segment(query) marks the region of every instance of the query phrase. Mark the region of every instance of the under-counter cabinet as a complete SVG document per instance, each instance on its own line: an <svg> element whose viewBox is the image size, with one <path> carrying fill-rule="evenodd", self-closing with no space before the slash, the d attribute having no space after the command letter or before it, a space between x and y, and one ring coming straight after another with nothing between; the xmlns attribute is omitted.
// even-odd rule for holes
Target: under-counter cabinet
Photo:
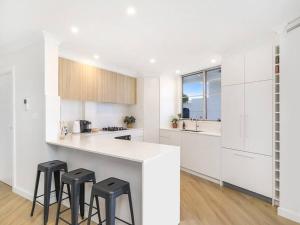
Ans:
<svg viewBox="0 0 300 225"><path fill-rule="evenodd" d="M176 130L174 130L160 129L160 144L165 144L170 145L181 146L181 132Z"/></svg>
<svg viewBox="0 0 300 225"><path fill-rule="evenodd" d="M203 175L207 177L213 178L215 180L220 180L220 171L221 149L221 143L220 136L209 135L205 134L189 132L185 131L166 129L160 129L160 144L176 145L181 147L181 167L188 172L195 173L199 175Z"/></svg>
<svg viewBox="0 0 300 225"><path fill-rule="evenodd" d="M202 174L215 179L220 180L220 162L221 156L220 141L220 137L215 136L203 135L195 133L188 133L182 132L181 137L181 166L186 169L190 170L197 173Z"/></svg>

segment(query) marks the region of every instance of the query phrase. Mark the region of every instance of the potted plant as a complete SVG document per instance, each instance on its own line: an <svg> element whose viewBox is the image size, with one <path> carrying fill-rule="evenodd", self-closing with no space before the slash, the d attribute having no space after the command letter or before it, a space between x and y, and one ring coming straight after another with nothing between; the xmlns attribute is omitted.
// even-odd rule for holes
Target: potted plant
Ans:
<svg viewBox="0 0 300 225"><path fill-rule="evenodd" d="M178 126L177 122L178 122L179 119L177 117L173 117L171 121L172 125L173 128L177 128Z"/></svg>
<svg viewBox="0 0 300 225"><path fill-rule="evenodd" d="M133 128L133 124L134 124L136 120L135 117L131 116L127 116L124 118L124 122L127 126L127 128Z"/></svg>

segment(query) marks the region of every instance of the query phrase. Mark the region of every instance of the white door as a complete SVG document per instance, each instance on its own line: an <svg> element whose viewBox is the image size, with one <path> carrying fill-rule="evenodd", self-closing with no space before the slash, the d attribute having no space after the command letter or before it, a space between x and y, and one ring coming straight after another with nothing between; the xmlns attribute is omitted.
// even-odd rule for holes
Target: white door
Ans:
<svg viewBox="0 0 300 225"><path fill-rule="evenodd" d="M272 156L272 82L270 79L269 81L265 81L250 83L245 85L245 151L250 152L262 154Z"/></svg>
<svg viewBox="0 0 300 225"><path fill-rule="evenodd" d="M244 148L244 89L244 84L240 85L223 86L222 89L222 146L226 148L234 149L239 150L243 150Z"/></svg>
<svg viewBox="0 0 300 225"><path fill-rule="evenodd" d="M222 63L222 85L242 84L243 82L244 84L244 77L245 63L245 59L244 55L238 54L240 55L225 56Z"/></svg>
<svg viewBox="0 0 300 225"><path fill-rule="evenodd" d="M0 74L0 157L0 181L5 183L11 186L12 184L12 165L13 143L13 111L12 78L11 74L8 73L4 74Z"/></svg>
<svg viewBox="0 0 300 225"><path fill-rule="evenodd" d="M271 44L267 44L254 49L248 52L247 53L245 57L245 82L261 81L264 80L272 79L273 72L273 45Z"/></svg>

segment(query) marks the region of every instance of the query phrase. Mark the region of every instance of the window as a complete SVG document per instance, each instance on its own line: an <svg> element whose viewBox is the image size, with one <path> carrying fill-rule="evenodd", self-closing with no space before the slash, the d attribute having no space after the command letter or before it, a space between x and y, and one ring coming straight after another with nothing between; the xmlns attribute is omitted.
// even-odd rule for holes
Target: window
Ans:
<svg viewBox="0 0 300 225"><path fill-rule="evenodd" d="M186 75L182 77L182 117L185 118L197 119L206 120L214 120L219 121L221 118L221 68L210 69L201 71Z"/></svg>

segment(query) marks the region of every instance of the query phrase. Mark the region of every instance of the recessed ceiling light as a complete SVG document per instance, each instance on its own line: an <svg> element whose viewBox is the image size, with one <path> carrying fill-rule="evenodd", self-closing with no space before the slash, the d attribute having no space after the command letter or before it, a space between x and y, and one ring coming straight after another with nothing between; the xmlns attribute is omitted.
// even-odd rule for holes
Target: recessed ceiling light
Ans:
<svg viewBox="0 0 300 225"><path fill-rule="evenodd" d="M214 63L212 64L216 63L216 59L211 59L211 63Z"/></svg>
<svg viewBox="0 0 300 225"><path fill-rule="evenodd" d="M136 9L135 8L131 6L132 7L128 7L127 10L127 14L131 16L132 16L136 14Z"/></svg>
<svg viewBox="0 0 300 225"><path fill-rule="evenodd" d="M156 60L153 58L148 61L153 64L156 63Z"/></svg>
<svg viewBox="0 0 300 225"><path fill-rule="evenodd" d="M176 70L175 72L177 75L181 74L181 71L180 70Z"/></svg>
<svg viewBox="0 0 300 225"><path fill-rule="evenodd" d="M79 32L79 28L75 26L71 26L71 28L70 29L72 33L77 34Z"/></svg>
<svg viewBox="0 0 300 225"><path fill-rule="evenodd" d="M93 55L94 59L98 60L96 59L99 59L99 55L95 54L94 53L94 57Z"/></svg>

